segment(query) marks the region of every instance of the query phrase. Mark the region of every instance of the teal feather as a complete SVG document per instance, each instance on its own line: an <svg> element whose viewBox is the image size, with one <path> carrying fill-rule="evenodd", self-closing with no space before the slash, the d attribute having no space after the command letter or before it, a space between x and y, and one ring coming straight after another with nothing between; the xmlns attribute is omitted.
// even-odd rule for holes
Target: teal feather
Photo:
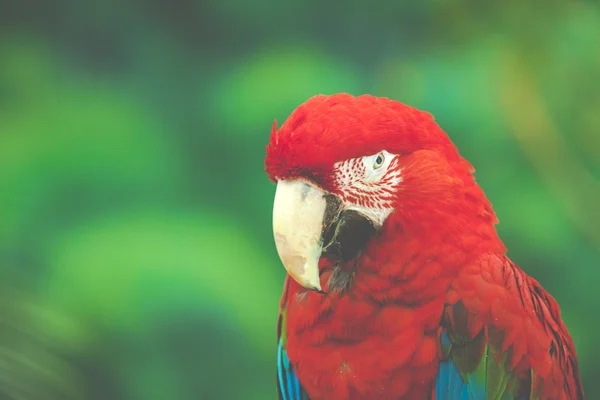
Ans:
<svg viewBox="0 0 600 400"><path fill-rule="evenodd" d="M466 311L460 303L452 308L454 324L447 323L439 338L443 356L436 381L436 400L530 400L529 393L524 393L508 363L509 353L499 351L495 341L490 339L490 335L486 334L486 328L482 328L474 337L469 338L465 328L468 316L462 314Z"/></svg>
<svg viewBox="0 0 600 400"><path fill-rule="evenodd" d="M279 317L278 330L277 365L277 375L279 400L310 400L307 394L300 383L295 373L293 365L289 361L285 347L287 336L285 329L285 319L286 313L283 309Z"/></svg>

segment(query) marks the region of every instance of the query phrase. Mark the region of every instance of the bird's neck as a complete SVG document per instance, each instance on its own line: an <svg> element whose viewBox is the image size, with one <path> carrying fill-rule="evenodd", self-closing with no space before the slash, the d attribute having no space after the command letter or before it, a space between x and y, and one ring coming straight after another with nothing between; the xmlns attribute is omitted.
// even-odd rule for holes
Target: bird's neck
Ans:
<svg viewBox="0 0 600 400"><path fill-rule="evenodd" d="M378 234L369 241L364 251L354 260L342 264L325 261L322 276L322 285L331 291L355 290L375 298L382 298L410 301L417 301L420 295L425 302L430 297L445 291L458 271L483 254L503 254L507 251L498 236L495 227L497 219L488 200L480 192L472 193L460 193L461 198L446 202L421 202L417 204L411 204L409 208L399 208L388 217ZM471 188L480 191L476 185Z"/></svg>

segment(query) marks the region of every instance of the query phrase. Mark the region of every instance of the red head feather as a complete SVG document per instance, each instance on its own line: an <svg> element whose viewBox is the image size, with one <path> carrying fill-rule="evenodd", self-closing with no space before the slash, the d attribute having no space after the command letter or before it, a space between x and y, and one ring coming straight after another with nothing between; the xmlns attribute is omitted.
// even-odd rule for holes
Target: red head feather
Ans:
<svg viewBox="0 0 600 400"><path fill-rule="evenodd" d="M456 148L447 135L437 124L431 114L390 99L366 95L356 97L344 93L327 96L323 95L314 96L296 109L278 130L274 123L265 161L266 170L271 180L299 177L309 179L332 192L338 192L332 181L334 163L357 157L372 155L384 150L400 156L403 180L402 204L409 205L411 200L421 201L435 198L436 202L448 200L456 192L468 186L474 194L486 202L483 194L475 184L472 175L473 169L469 163L460 156Z"/></svg>
<svg viewBox="0 0 600 400"><path fill-rule="evenodd" d="M319 181L327 178L327 174L335 162L361 156L373 154L384 149L395 154L409 154L417 150L436 150L452 161L458 161L458 154L455 147L447 136L439 127L430 114L390 99L364 95L356 97L343 93L329 96L321 95L314 96L296 109L277 131L274 123L265 161L266 170L272 180L297 176L305 176Z"/></svg>

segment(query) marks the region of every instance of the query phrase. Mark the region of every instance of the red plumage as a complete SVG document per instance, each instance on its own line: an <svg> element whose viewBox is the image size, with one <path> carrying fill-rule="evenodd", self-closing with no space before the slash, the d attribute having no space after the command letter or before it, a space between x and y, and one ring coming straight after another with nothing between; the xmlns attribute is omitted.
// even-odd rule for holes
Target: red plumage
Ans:
<svg viewBox="0 0 600 400"><path fill-rule="evenodd" d="M539 399L583 399L573 343L560 317L559 307L551 296L506 257L506 250L494 227L497 220L491 205L473 178L473 169L429 114L389 99L341 94L330 96L316 96L297 108L279 129L274 125L266 157L266 170L272 180L298 178L310 180L329 192L348 197L333 179L334 163L386 150L397 155L402 181L394 198L394 210L387 218L375 238L369 242L355 264L324 258L320 259L321 285L327 295L308 291L288 276L281 304L286 313L287 355L302 385L312 400L373 399L432 399L435 395L435 382L440 362L445 356L439 339L443 329L474 344L477 338L509 355L510 372L524 389L530 383ZM329 289L331 275L336 267L353 271L352 285L342 292Z"/></svg>

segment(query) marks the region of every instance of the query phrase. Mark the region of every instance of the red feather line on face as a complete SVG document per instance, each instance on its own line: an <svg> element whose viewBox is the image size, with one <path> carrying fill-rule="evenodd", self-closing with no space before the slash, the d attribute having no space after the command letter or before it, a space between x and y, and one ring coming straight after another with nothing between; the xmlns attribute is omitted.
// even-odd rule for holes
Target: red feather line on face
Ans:
<svg viewBox="0 0 600 400"><path fill-rule="evenodd" d="M339 194L344 202L353 204L368 208L379 209L394 208L397 196L396 194L397 188L402 179L398 157L392 155L392 158L389 163L385 173L379 180L373 181L365 181L364 177L367 171L365 164L361 158L356 158L335 164L335 172L334 187L339 189Z"/></svg>

